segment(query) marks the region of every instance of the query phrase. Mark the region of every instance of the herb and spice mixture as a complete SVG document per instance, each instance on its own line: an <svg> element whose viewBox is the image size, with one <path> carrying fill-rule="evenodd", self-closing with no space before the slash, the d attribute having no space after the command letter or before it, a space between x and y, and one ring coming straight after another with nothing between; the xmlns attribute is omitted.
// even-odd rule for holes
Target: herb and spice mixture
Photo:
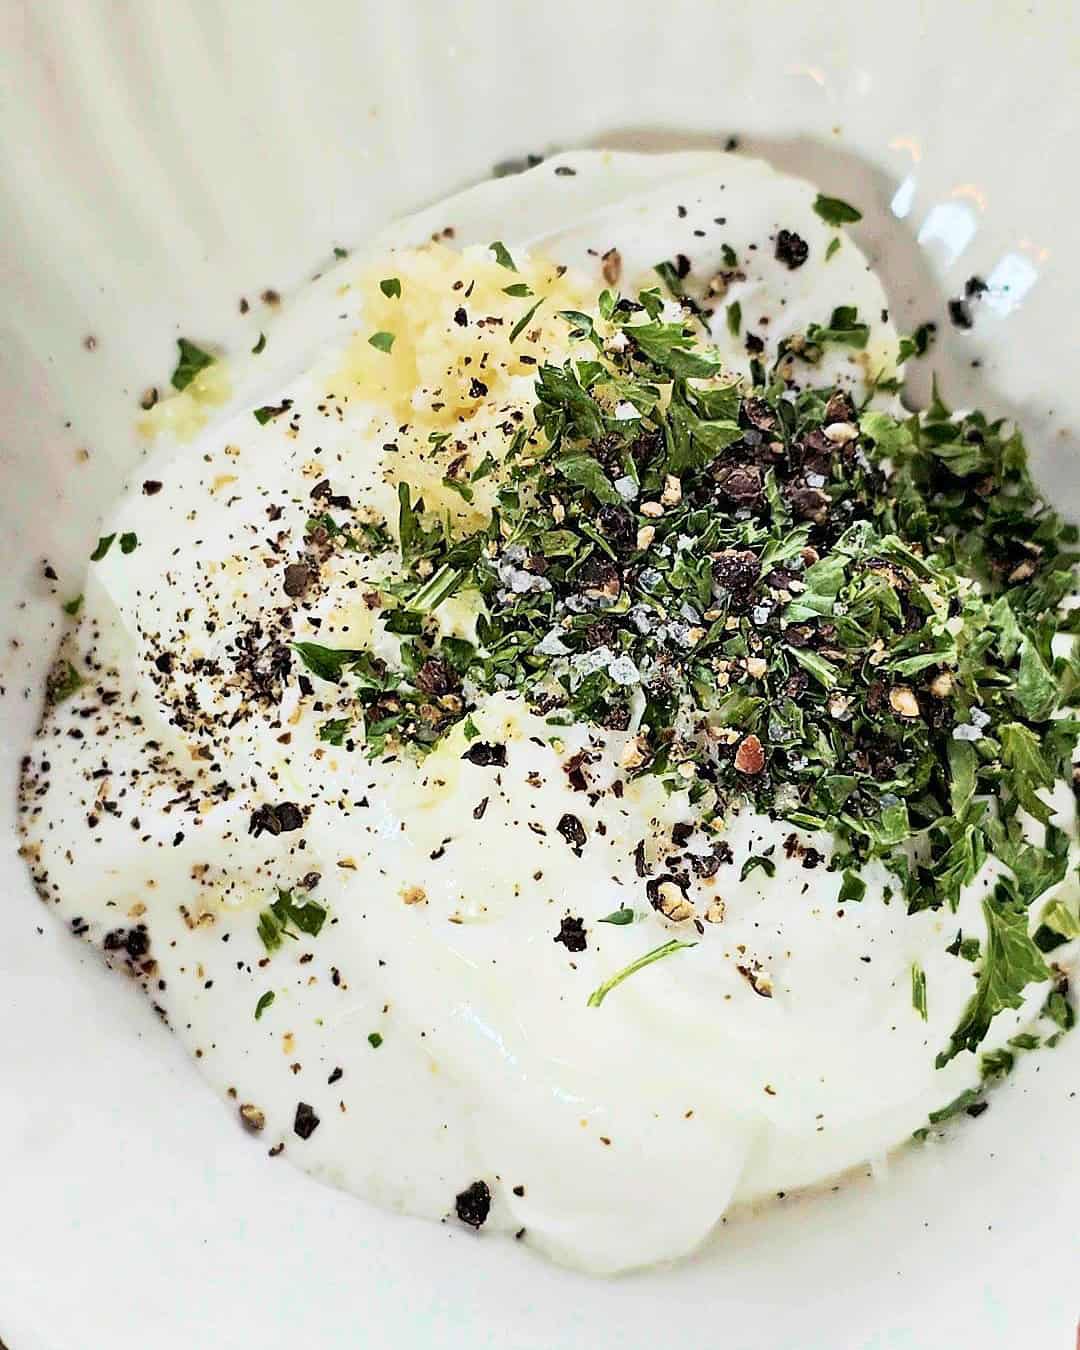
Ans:
<svg viewBox="0 0 1080 1350"><path fill-rule="evenodd" d="M734 1206L833 1178L960 1113L986 1110L988 1088L1024 1054L1053 1047L1075 1018L1067 977L1079 934L1073 773L1079 679L1071 604L1077 535L1040 497L1016 429L935 401L913 417L898 402L906 362L926 354L928 337L899 338L880 285L846 231L859 208L733 155L628 156L571 155L469 193L403 225L362 258L345 257L237 363L184 339L171 397L146 413L158 443L105 528L48 684L46 713L22 780L24 851L45 902L144 988L262 1147L381 1204L449 1221L452 1232L504 1230L561 1261L604 1272L686 1254Z"/></svg>

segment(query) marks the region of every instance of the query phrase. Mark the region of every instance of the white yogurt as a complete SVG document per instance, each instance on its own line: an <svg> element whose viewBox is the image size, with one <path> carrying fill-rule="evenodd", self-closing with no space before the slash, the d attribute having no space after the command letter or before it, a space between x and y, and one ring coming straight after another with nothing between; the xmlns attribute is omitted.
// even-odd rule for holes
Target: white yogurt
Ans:
<svg viewBox="0 0 1080 1350"><path fill-rule="evenodd" d="M260 657L265 705L253 704L250 651L291 638L392 652L393 641L362 601L379 568L351 554L325 565L315 597L297 602L282 593L283 566L302 556L313 485L328 477L334 493L390 515L396 410L353 377L348 352L371 331L355 286L365 264L348 259L282 316L264 354L231 371L236 396L194 442L156 449L106 527L139 543L92 566L71 658L88 682L45 720L26 776L24 822L33 869L58 917L97 944L114 932L112 962L135 973L216 1088L264 1118L257 1142L321 1177L389 1207L438 1219L453 1215L457 1192L482 1179L492 1192L488 1229L511 1231L557 1260L602 1273L676 1257L694 1249L733 1204L812 1184L887 1151L979 1076L972 1054L933 1069L972 989L972 968L943 950L956 929L979 936L990 864L954 913L909 915L882 896L888 875L872 868L864 902L838 906L839 877L784 852L790 829L744 811L721 836L735 859L691 887L700 911L722 896L725 919L689 934L651 910L634 858L641 840L654 875L671 852L709 852L718 840L699 831L680 849L670 834L694 809L649 778L614 791L625 735L551 726L507 694L487 699L474 718L483 741L506 745L505 767L471 764L460 727L427 760L380 763L319 741L320 726L351 711L345 688L306 679L299 660L280 679ZM449 225L457 245L503 238L515 256L548 257L573 269L567 282L595 293L616 249L624 288L657 283L652 264L685 253L698 283L731 272L710 328L732 370L747 371L746 330L763 337L767 361L782 339L850 303L873 328L865 359L837 349L809 376L866 390L866 377L889 372L896 341L880 285L849 238L827 260L832 231L812 212L809 186L733 156L691 155L645 160L578 155L484 188L404 224L377 247L410 245ZM299 936L269 957L256 933L259 911L314 872L329 918L318 937ZM623 982L596 1008L586 999L609 975L674 936L697 942ZM302 830L250 834L252 811L285 801L306 810ZM811 252L793 271L773 256L777 229L797 230ZM986 1049L1002 1043L1032 1016L1032 1006L996 1018ZM564 916L582 918L588 946L578 953L555 941ZM565 812L579 817L588 837L579 858L556 828ZM912 1008L911 965L927 972L928 1021ZM563 766L580 750L589 752L587 791L578 790ZM777 871L738 877L744 859L772 848ZM441 618L463 633L476 618L461 598ZM504 397L527 406L532 378L508 379ZM290 411L259 426L251 409L286 400ZM306 1140L293 1129L301 1102L319 1118ZM623 906L636 914L626 926L598 922ZM740 335L730 334L726 307L739 302ZM827 855L828 839L801 838Z"/></svg>

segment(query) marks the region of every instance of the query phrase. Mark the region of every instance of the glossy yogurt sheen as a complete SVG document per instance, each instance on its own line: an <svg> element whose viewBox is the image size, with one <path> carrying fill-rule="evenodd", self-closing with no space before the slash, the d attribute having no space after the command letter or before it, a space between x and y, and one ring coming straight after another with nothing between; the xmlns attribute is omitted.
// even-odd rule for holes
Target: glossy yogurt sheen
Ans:
<svg viewBox="0 0 1080 1350"><path fill-rule="evenodd" d="M896 352L881 286L853 244L817 218L809 185L729 155L569 156L433 209L378 240L370 259L347 259L285 310L261 355L221 369L156 417L165 433L104 528L139 542L90 566L84 608L66 648L85 685L44 719L23 784L25 850L44 896L59 917L136 978L261 1148L386 1207L440 1219L455 1215L455 1196L482 1180L492 1196L484 1231L505 1230L559 1261L603 1273L677 1257L695 1248L733 1205L811 1184L883 1154L979 1076L975 1056L932 1067L971 991L971 967L944 952L955 929L977 935L992 862L964 897L958 914L908 914L882 897L887 875L871 868L862 904L838 906L839 879L804 850L830 851L827 837L784 848L790 829L744 810L721 835L735 859L691 887L699 912L722 898L724 921L686 932L651 909L635 854L657 873L674 848L672 826L695 821L687 799L619 768L626 736L583 726L553 728L508 693L484 699L473 719L482 742L505 747L505 764L471 763L460 726L424 761L367 762L362 750L319 740L326 719L350 714L347 690L273 665L272 644L307 640L392 653L392 639L362 597L378 583L379 566L348 554L324 562L314 593L297 601L283 593L283 568L302 557L315 483L392 522L396 479L432 468L392 443L404 401L419 426L443 414L370 362L374 275L432 288L459 270L496 295L488 241L501 238L535 284L582 307L595 297L615 248L623 287L656 283L653 264L685 254L702 280L724 269L724 244L741 259L713 321L713 335L733 371L747 371L746 330L762 336L767 360L782 337L850 303L873 325L866 357L832 354L816 378L847 382L860 394ZM302 896L307 886L330 915L319 935L290 937L270 956L257 935L258 916L283 886ZM422 372L452 338L447 297L394 345ZM697 943L630 977L594 1008L586 1000L604 979L673 936ZM532 374L511 368L500 375L491 423L530 404ZM288 802L303 809L302 829L251 831L253 814ZM777 229L795 230L810 246L807 264L793 271L774 257ZM561 360L568 349L554 320L544 320L534 350ZM448 630L468 634L476 613L461 596L440 615ZM1032 1018L1030 1006L995 1020L988 1049ZM927 972L928 1020L912 1008L911 964ZM576 952L557 940L564 918L582 919L587 946ZM570 812L588 836L579 856L556 827ZM718 838L699 829L678 853L709 854ZM739 876L745 858L770 850L776 867ZM290 409L259 424L251 410L286 400ZM738 300L744 327L731 334L725 307ZM599 922L623 907L636 915L628 925ZM482 409L468 434L491 437ZM409 252L438 233L438 249ZM502 299L508 317L525 303Z"/></svg>

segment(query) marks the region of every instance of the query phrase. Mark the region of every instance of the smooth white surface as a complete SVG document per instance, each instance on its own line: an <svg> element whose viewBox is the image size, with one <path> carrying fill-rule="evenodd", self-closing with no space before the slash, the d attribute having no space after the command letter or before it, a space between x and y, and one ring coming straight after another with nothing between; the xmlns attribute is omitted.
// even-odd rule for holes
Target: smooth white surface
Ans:
<svg viewBox="0 0 1080 1350"><path fill-rule="evenodd" d="M970 336L951 336L949 393L959 403L964 362L983 354L972 393L993 409L1018 412L1037 434L1055 486L1078 501L1069 456L1076 413L1069 335L1079 281L1071 245L1070 129L1076 114L1077 32L1068 8L950 7L948 14L901 6L753 7L673 6L663 18L626 6L302 7L192 6L35 5L6 5L4 112L3 445L11 575L5 579L10 633L24 645L5 654L5 750L11 766L29 724L55 606L39 574L46 553L71 587L132 449L126 434L136 393L170 369L172 333L225 334L237 294L297 280L338 242L357 242L388 217L484 174L496 159L555 144L663 143L749 130L748 143L842 195L878 206L859 233L895 279L898 321L930 317L935 285L911 239L919 235L948 295L972 272L1015 278ZM835 1197L827 1222L818 1202L725 1233L712 1253L684 1269L607 1284L588 1283L460 1234L382 1217L266 1165L241 1138L222 1137L218 1103L186 1091L183 1056L136 999L51 927L43 933L20 866L13 863L0 971L5 1226L0 1237L0 1334L13 1350L140 1344L152 1319L161 1346L276 1344L498 1345L714 1343L744 1347L1060 1344L1070 1335L1078 1192L1068 1162L1076 1128L1077 1042L1065 1042L1052 1063L1034 1056L979 1124L930 1154L905 1159L887 1188L855 1187ZM1036 1264L1039 1295L1014 1273Z"/></svg>

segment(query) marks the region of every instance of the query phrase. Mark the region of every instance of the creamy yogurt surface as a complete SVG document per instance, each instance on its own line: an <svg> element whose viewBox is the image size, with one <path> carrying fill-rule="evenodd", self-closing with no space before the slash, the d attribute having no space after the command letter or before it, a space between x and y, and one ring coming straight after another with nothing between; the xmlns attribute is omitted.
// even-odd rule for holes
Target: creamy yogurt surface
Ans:
<svg viewBox="0 0 1080 1350"><path fill-rule="evenodd" d="M720 277L706 327L733 376L843 305L856 305L872 330L864 349L832 348L806 378L894 407L873 382L893 370L898 342L880 283L852 241L813 210L814 189L754 162L721 155L566 157L424 213L338 265L280 317L261 354L199 374L190 389L147 415L157 440L104 529L115 541L92 569L67 652L84 683L45 717L22 788L26 852L44 897L62 919L135 977L262 1148L388 1208L452 1221L479 1182L491 1198L484 1231L505 1230L560 1262L607 1273L680 1256L696 1248L731 1207L816 1183L884 1154L980 1077L972 1054L933 1066L971 994L971 967L945 951L952 932L984 933L981 905L1001 866L990 858L952 911L908 914L882 864L867 866L862 903L842 904L830 838L742 808L717 829L701 829L691 794L631 773L633 730L554 724L512 690L489 693L422 758L392 749L369 758L347 686L319 678L298 658L296 643L362 650L391 661L400 647L379 597L392 555L399 483L422 487L427 507L473 528L492 509L497 476L459 493L446 469L456 449L471 471L529 417L538 362L564 360L574 347L558 310L592 311L604 286L655 286L657 261L685 258L698 278ZM673 856L686 869L697 926L674 921L649 901L647 881L671 869ZM479 604L463 591L437 610L443 633L475 641ZM994 1019L986 1050L1030 1024L1046 993ZM590 995L629 964L675 938L688 944L635 973L590 1007ZM334 549L310 525L325 510L344 520L362 546ZM795 269L778 256L778 231L796 233L810 255ZM913 965L931 990L924 1020L912 1006ZM268 946L264 914L284 892L290 897ZM487 245L497 238L514 262L511 271ZM325 913L317 933L309 930L309 901ZM513 344L508 333L541 301Z"/></svg>

